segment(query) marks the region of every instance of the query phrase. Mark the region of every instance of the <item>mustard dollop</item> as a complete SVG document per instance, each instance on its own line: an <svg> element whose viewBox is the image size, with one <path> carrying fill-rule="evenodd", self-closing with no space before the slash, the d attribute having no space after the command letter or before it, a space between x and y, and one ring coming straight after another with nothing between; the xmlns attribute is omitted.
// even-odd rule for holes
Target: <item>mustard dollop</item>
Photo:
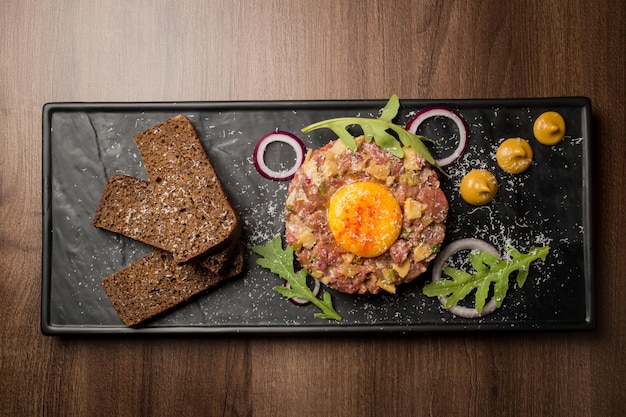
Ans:
<svg viewBox="0 0 626 417"><path fill-rule="evenodd" d="M512 174L518 174L523 172L531 165L533 157L533 152L531 146L525 139L517 137L507 139L500 144L496 152L496 160L501 169Z"/></svg>
<svg viewBox="0 0 626 417"><path fill-rule="evenodd" d="M534 122L533 131L535 138L541 143L545 145L552 146L561 142L564 138L566 126L564 118L557 112L551 110L540 115Z"/></svg>
<svg viewBox="0 0 626 417"><path fill-rule="evenodd" d="M489 171L484 169L474 169L465 175L460 184L460 193L462 198L468 203L474 205L483 205L489 203L495 196L498 189L498 185L496 177Z"/></svg>

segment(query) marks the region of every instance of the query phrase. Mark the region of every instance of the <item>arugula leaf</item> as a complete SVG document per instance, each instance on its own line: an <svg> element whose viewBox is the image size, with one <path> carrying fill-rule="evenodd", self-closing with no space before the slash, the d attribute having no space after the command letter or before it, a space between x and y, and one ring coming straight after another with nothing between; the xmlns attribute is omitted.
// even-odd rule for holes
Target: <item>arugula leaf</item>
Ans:
<svg viewBox="0 0 626 417"><path fill-rule="evenodd" d="M406 130L392 121L397 115L399 108L399 101L398 96L394 93L382 110L381 115L375 119L369 118L349 117L329 119L312 124L303 128L302 132L307 133L313 130L321 128L330 128L348 148L354 151L357 147L355 139L347 130L354 125L360 125L367 141L374 140L377 145L400 158L405 156L401 146L408 146L412 148L428 162L432 165L437 166L434 158L423 142L430 140L420 135L416 135ZM396 133L397 139L391 133L391 132Z"/></svg>
<svg viewBox="0 0 626 417"><path fill-rule="evenodd" d="M396 117L399 109L399 101L398 96L394 94L389 100L382 110L381 114L378 119L384 120L390 122Z"/></svg>
<svg viewBox="0 0 626 417"><path fill-rule="evenodd" d="M475 271L474 275L451 267L444 267L443 272L452 278L429 283L423 289L423 294L430 297L447 297L446 308L454 307L475 289L475 308L480 314L483 310L491 285L494 285L494 295L497 307L500 307L506 295L509 284L509 275L517 270L516 280L518 287L522 288L528 276L530 264L537 259L544 261L550 249L549 245L541 247L533 247L525 254L513 248L507 247L505 251L510 259L499 259L493 255L486 252L471 252L468 256L470 263Z"/></svg>
<svg viewBox="0 0 626 417"><path fill-rule="evenodd" d="M294 251L288 244L284 250L282 240L280 235L276 235L272 240L264 245L253 246L252 250L260 256L256 261L258 265L271 271L289 282L291 289L284 286L276 286L272 288L286 298L296 297L306 299L322 310L322 313L314 313L315 317L335 320L339 321L343 318L334 310L330 293L324 292L322 301L316 297L306 283L307 271L301 270L296 273L294 269Z"/></svg>

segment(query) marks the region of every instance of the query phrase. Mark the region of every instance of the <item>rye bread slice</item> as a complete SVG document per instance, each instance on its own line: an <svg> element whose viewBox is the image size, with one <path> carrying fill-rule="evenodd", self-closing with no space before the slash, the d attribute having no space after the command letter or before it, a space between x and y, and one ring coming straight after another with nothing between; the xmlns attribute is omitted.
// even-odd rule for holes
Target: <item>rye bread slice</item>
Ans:
<svg viewBox="0 0 626 417"><path fill-rule="evenodd" d="M193 209L195 203L186 192L180 192L180 189L173 190L171 196L176 198L162 198L154 192L150 182L126 175L116 175L108 180L92 222L97 227L117 233L146 243L163 250L176 253L179 246L191 246L201 235L194 229L193 225L208 222L207 217L202 211ZM214 245L210 255L202 254L193 256L205 260L207 269L220 274L229 263L235 238L239 237L241 226L237 220L235 228L228 238L219 245ZM181 263L180 258L175 257L176 261Z"/></svg>
<svg viewBox="0 0 626 417"><path fill-rule="evenodd" d="M228 241L239 226L238 216L228 199L191 122L180 114L138 134L134 138L142 157L150 182L118 176L112 178L108 181L93 221L95 226L122 234L171 252L178 263L183 263L206 255L226 246Z"/></svg>
<svg viewBox="0 0 626 417"><path fill-rule="evenodd" d="M222 230L222 234L230 234L234 228L236 217L214 168L211 164L193 125L186 116L178 115L141 132L134 136L134 140L140 153L148 176L157 192L162 188L179 187L185 189L208 215L217 220L222 219L223 223L218 230Z"/></svg>
<svg viewBox="0 0 626 417"><path fill-rule="evenodd" d="M125 325L134 327L139 326L199 296L208 290L233 277L241 272L244 266L243 250L238 250L228 271L223 274L214 274L205 269L197 263L193 262L181 265L176 263L170 252L155 250L123 269L103 279L102 284L109 299L120 319Z"/></svg>
<svg viewBox="0 0 626 417"><path fill-rule="evenodd" d="M178 205L180 200L191 200L192 207L178 207L188 214L192 211L197 221L186 224L190 230L185 236L193 236L193 241L184 242L178 241L172 251L177 262L185 262L211 252L225 243L231 236L238 226L237 214L228 199L220 181L200 141L196 131L189 119L182 115L178 115L135 135L134 140L139 150L154 193L159 195L161 205L172 206Z"/></svg>

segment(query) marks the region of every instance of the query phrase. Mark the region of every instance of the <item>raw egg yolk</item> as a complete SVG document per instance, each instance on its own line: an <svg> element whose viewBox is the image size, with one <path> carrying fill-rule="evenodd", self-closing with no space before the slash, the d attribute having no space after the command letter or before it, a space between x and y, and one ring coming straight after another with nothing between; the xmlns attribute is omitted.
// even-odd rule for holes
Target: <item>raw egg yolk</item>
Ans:
<svg viewBox="0 0 626 417"><path fill-rule="evenodd" d="M369 258L378 256L386 252L397 239L401 231L402 223L402 211L398 202L392 193L385 187L377 183L366 181L361 181L345 185L336 191L330 199L328 211L328 224L334 237L341 247L350 252L359 256Z"/></svg>
<svg viewBox="0 0 626 417"><path fill-rule="evenodd" d="M466 174L462 180L460 186L460 192L463 199L468 203L474 205L483 205L488 203L494 198L498 188L498 184L494 175L489 171L482 169L475 169Z"/></svg>
<svg viewBox="0 0 626 417"><path fill-rule="evenodd" d="M549 111L540 115L535 121L533 128L533 132L536 139L542 144L550 146L557 144L563 140L565 133L565 121L561 115L557 112Z"/></svg>
<svg viewBox="0 0 626 417"><path fill-rule="evenodd" d="M496 159L499 166L506 172L513 174L519 174L526 170L531 164L533 156L533 152L529 142L521 138L509 138L500 144L496 153Z"/></svg>

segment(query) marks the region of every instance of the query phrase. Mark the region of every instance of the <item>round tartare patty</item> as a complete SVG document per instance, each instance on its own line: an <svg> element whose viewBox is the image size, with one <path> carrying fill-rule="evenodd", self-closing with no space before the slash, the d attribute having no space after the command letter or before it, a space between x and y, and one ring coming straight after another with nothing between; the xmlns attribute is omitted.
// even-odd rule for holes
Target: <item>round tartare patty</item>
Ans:
<svg viewBox="0 0 626 417"><path fill-rule="evenodd" d="M294 249L298 261L311 275L330 287L339 291L352 294L376 294L383 290L394 294L397 285L409 282L424 272L436 255L445 235L445 222L448 210L448 200L440 189L438 176L434 169L418 154L411 148L404 148L404 157L400 158L359 136L356 150L350 150L338 139L319 149L309 152L305 161L296 173L288 188L286 203L286 241ZM339 242L329 224L329 208L336 193L346 187L360 182L383 186L397 201L400 212L397 234L381 254L366 255ZM377 229L389 229L390 219L378 219Z"/></svg>

